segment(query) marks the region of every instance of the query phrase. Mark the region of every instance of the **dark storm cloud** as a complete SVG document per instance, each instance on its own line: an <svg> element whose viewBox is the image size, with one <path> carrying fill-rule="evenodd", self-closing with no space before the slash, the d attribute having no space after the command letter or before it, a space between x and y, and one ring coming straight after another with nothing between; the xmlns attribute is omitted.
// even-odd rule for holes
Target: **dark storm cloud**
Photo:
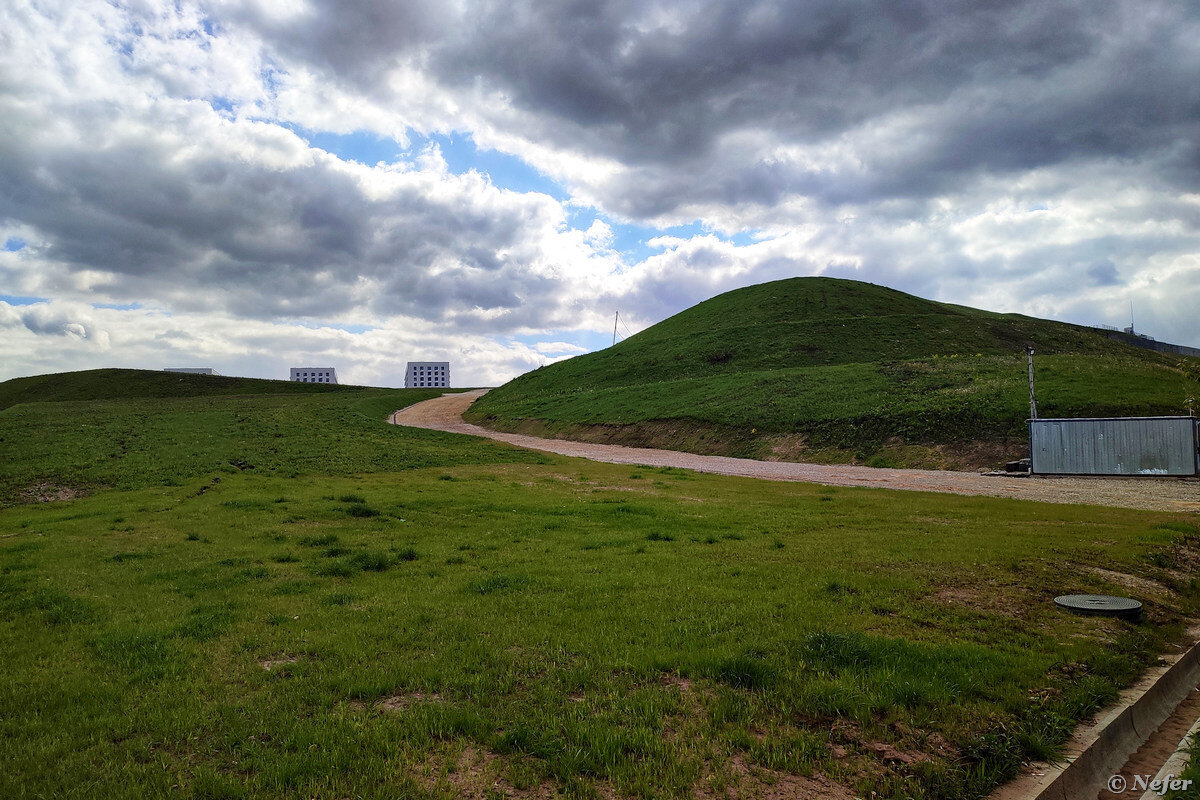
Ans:
<svg viewBox="0 0 1200 800"><path fill-rule="evenodd" d="M214 20L253 27L271 41L280 55L330 69L347 80L366 86L378 80L381 71L393 65L396 59L421 43L442 35L453 23L452 4L437 0L408 0L396 3L382 3L375 0L342 0L327 4L308 4L299 15L280 15L269 0L262 4L253 3L221 6L214 14Z"/></svg>
<svg viewBox="0 0 1200 800"><path fill-rule="evenodd" d="M1033 0L964 3L945 0L777 0L773 2L573 2L466 2L457 17L402 4L387 12L339 3L314 3L311 13L282 27L260 26L273 45L375 95L385 83L383 70L399 58L413 58L446 90L490 89L501 93L524 118L530 140L621 162L624 172L595 190L612 211L651 218L689 204L773 204L794 193L834 204L867 202L876 198L938 194L982 173L1009 173L1088 158L1137 158L1178 147L1174 176L1195 181L1200 112L1200 40L1194 6L1152 0L1049 3ZM775 146L807 148L841 144L846 160L818 167L773 157ZM757 144L722 138L746 130L757 132Z"/></svg>

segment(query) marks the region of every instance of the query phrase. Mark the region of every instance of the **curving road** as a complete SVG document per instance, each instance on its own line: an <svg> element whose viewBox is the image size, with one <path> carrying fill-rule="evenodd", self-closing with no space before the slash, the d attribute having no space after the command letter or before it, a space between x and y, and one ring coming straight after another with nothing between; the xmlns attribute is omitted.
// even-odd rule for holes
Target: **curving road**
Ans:
<svg viewBox="0 0 1200 800"><path fill-rule="evenodd" d="M1200 482L1192 480L1131 478L1065 478L985 476L978 473L765 461L535 437L489 430L463 421L462 414L486 389L469 392L451 393L397 411L388 419L392 424L480 436L526 448L611 463L677 467L697 471L774 480L808 482L839 486L857 486L1003 497L1068 504L1087 504L1200 514Z"/></svg>

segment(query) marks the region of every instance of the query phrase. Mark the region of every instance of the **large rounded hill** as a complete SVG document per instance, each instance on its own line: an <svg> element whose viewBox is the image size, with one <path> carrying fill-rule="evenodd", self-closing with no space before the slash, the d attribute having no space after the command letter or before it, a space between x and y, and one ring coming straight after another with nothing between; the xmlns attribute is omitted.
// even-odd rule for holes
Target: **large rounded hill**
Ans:
<svg viewBox="0 0 1200 800"><path fill-rule="evenodd" d="M1186 413L1188 398L1200 397L1200 360L1133 347L1104 330L935 302L871 284L833 278L794 278L743 288L707 300L606 349L540 368L489 392L470 408L468 419L493 428L569 438L781 460L854 461L881 466L984 467L1025 455L1029 411L1025 347L1034 346L1040 416L1123 416Z"/></svg>

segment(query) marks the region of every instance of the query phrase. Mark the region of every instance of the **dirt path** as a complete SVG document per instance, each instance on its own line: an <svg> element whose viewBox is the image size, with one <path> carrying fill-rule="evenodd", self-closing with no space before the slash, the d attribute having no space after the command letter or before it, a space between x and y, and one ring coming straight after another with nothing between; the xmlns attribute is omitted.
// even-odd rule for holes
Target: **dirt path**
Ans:
<svg viewBox="0 0 1200 800"><path fill-rule="evenodd" d="M463 421L461 415L485 390L447 394L395 412L388 420L394 424L480 436L530 449L612 463L678 467L698 471L775 480L808 482L840 486L859 486L1004 497L1069 504L1088 504L1181 512L1200 513L1200 483L1192 480L1162 479L995 477L965 472L877 468L848 465L825 465L785 462L769 462L719 456L698 455L682 452L550 439L492 431Z"/></svg>

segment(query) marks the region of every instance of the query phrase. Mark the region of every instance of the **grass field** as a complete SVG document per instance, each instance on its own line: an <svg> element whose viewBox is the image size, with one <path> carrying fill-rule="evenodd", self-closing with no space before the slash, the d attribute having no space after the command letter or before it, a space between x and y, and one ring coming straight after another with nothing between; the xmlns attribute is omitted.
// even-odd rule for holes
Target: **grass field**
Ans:
<svg viewBox="0 0 1200 800"><path fill-rule="evenodd" d="M610 348L538 369L488 393L467 413L470 420L501 429L747 457L867 463L875 466L982 467L1027 454L1028 393L1024 347L1037 349L1036 373L1041 416L1129 416L1186 413L1188 398L1200 398L1200 360L1142 350L1109 339L1102 331L1014 315L1003 315L928 301L872 285L836 279L808 278L769 283L731 292L701 303Z"/></svg>
<svg viewBox="0 0 1200 800"><path fill-rule="evenodd" d="M881 797L976 798L1027 759L1051 755L1075 722L1105 703L1181 631L1200 594L1189 574L1200 538L1194 518L1179 515L767 482L543 456L465 437L387 426L385 415L429 392L350 389L335 392L22 404L0 411L0 453L10 504L0 515L0 791L4 797L504 797L751 797L805 791L822 779ZM1133 578L1149 611L1145 623L1133 624L1059 614L1050 599L1062 592L1127 592ZM80 489L72 501L39 502L24 481Z"/></svg>
<svg viewBox="0 0 1200 800"><path fill-rule="evenodd" d="M348 474L490 460L530 461L537 457L480 441L455 439L456 447L448 448L445 434L412 430L402 438L382 421L395 409L443 393L432 389L396 390L187 375L172 376L164 383L161 373L126 370L100 370L63 375L60 380L23 379L0 384L0 409L17 394L9 385L39 384L55 402L25 402L0 411L0 507L26 499L72 496L105 487L124 489L173 484L207 474ZM101 400L84 400L89 381L97 383Z"/></svg>

